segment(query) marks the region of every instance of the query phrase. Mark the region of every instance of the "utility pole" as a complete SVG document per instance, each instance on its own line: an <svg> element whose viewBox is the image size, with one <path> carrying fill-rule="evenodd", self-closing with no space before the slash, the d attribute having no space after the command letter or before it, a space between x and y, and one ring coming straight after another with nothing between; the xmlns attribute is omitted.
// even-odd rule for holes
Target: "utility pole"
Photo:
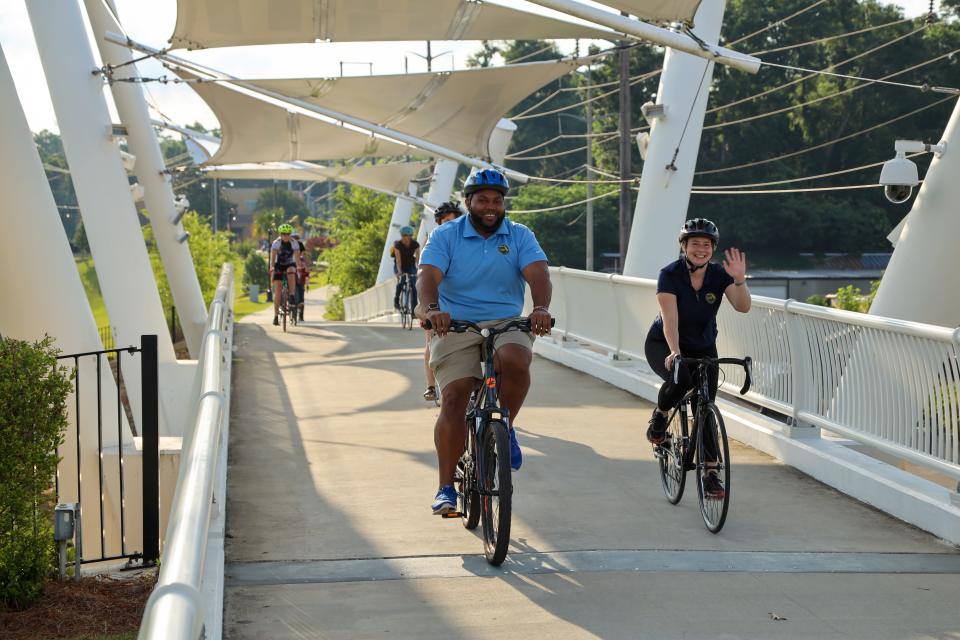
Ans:
<svg viewBox="0 0 960 640"><path fill-rule="evenodd" d="M212 186L213 208L213 230L215 234L218 230L219 210L219 195L218 188L219 190L218 178L213 178Z"/></svg>
<svg viewBox="0 0 960 640"><path fill-rule="evenodd" d="M594 224L593 213L592 152L592 140L589 136L592 132L592 66L588 63L586 76L587 82L586 101L586 131L587 135L586 142L586 175L587 179L586 192L587 197L586 210L586 249L585 270L594 271Z"/></svg>
<svg viewBox="0 0 960 640"><path fill-rule="evenodd" d="M630 122L631 105L630 96L630 52L628 40L621 40L619 58L620 64L619 103L619 151L620 173L619 222L620 257L619 262L621 272L625 263L632 222L631 197L630 191L631 181L631 147ZM627 16L625 12L620 13Z"/></svg>
<svg viewBox="0 0 960 640"><path fill-rule="evenodd" d="M427 50L426 59L427 71L432 73L432 60L431 41L427 40L426 43L426 52Z"/></svg>

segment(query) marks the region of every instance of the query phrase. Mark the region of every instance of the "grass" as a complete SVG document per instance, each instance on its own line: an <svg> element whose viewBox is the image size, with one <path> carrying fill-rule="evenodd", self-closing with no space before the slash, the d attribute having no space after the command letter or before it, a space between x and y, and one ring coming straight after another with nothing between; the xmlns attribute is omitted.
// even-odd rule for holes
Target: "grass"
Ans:
<svg viewBox="0 0 960 640"><path fill-rule="evenodd" d="M89 302L95 321L97 327L110 326L109 318L97 278L92 257L77 257L76 262L77 268Z"/></svg>

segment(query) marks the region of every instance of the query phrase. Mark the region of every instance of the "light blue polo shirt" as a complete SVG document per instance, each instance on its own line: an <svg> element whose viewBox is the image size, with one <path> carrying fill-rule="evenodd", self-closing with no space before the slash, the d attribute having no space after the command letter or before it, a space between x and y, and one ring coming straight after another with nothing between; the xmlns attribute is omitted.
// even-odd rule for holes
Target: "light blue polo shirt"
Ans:
<svg viewBox="0 0 960 640"><path fill-rule="evenodd" d="M477 322L518 317L522 312L526 282L521 271L531 263L548 260L530 228L504 218L496 232L487 239L479 234L470 222L470 215L465 215L438 227L430 234L429 241L421 253L420 264L434 266L445 274L439 286L439 303L441 310L450 314L453 319Z"/></svg>

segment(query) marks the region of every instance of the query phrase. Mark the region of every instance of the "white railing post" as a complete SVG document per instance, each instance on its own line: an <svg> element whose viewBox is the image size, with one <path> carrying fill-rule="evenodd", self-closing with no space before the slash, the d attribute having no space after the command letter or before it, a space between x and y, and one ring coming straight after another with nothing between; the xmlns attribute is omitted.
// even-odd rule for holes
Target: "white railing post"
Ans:
<svg viewBox="0 0 960 640"><path fill-rule="evenodd" d="M819 435L819 428L809 423L801 420L800 414L805 411L814 411L815 393L813 382L812 354L809 345L809 341L801 319L793 310L792 306L797 304L797 300L787 299L784 306L784 316L787 329L787 339L790 362L791 384L792 427L803 427L811 430L810 435Z"/></svg>

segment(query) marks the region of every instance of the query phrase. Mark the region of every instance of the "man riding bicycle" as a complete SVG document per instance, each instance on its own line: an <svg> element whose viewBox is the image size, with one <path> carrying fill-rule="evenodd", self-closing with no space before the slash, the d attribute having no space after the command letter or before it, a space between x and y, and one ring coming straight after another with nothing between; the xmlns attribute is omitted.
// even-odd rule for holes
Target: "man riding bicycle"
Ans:
<svg viewBox="0 0 960 640"><path fill-rule="evenodd" d="M420 244L412 238L414 229L410 226L404 226L400 228L401 239L395 242L391 252L395 260L394 269L397 280L394 301L394 309L400 309L400 299L403 283L403 274L408 275L411 299L411 310L417 306L417 292L416 288L417 266L420 255Z"/></svg>
<svg viewBox="0 0 960 640"><path fill-rule="evenodd" d="M439 488L432 505L433 514L442 515L456 511L457 494L453 484L456 465L463 452L466 433L464 414L476 380L481 378L480 357L481 336L471 333L449 333L451 319L472 321L482 326L493 326L505 320L519 316L523 309L525 284L530 285L534 308L529 317L534 335L549 334L551 323L549 308L552 292L546 256L530 229L505 218L505 196L510 186L506 177L496 169L474 171L466 180L463 193L468 215L444 224L433 231L421 257L418 284L421 302L433 329L430 364L442 393L441 412L435 426L435 442L439 465ZM500 381L500 398L514 423L529 389L533 336L520 332L507 332L497 337L495 362ZM522 464L522 455L511 423L511 466L515 471Z"/></svg>
<svg viewBox="0 0 960 640"><path fill-rule="evenodd" d="M678 236L682 257L660 270L656 292L660 312L649 329L645 344L645 353L648 364L665 381L659 391L657 405L649 422L646 439L657 446L665 441L668 424L668 414L694 384L691 367L681 361L678 382L673 381L674 360L679 356L692 358L717 357L716 338L718 333L716 318L724 295L737 312L747 313L751 306L751 295L746 284L746 257L736 248L726 249L723 265L710 262L719 241L719 231L715 224L703 217L685 221ZM723 496L724 488L716 473L709 473L705 479L706 490L712 497ZM709 372L710 399L716 398L719 370L713 366Z"/></svg>
<svg viewBox="0 0 960 640"><path fill-rule="evenodd" d="M430 341L433 333L429 329L426 333L426 341L424 357L425 368L426 388L423 394L424 399L429 402L433 402L437 400L438 396L436 386L436 380L432 370L429 365L430 357ZM436 226L440 226L461 216L463 212L458 203L454 201L441 203L434 212ZM426 242L429 243L429 236Z"/></svg>
<svg viewBox="0 0 960 640"><path fill-rule="evenodd" d="M275 314L273 324L279 326L279 308L283 278L286 277L288 288L288 305L291 309L291 313L296 313L296 268L300 261L300 244L292 238L293 229L292 225L284 223L278 229L280 236L271 244L269 268L273 289L273 297Z"/></svg>

